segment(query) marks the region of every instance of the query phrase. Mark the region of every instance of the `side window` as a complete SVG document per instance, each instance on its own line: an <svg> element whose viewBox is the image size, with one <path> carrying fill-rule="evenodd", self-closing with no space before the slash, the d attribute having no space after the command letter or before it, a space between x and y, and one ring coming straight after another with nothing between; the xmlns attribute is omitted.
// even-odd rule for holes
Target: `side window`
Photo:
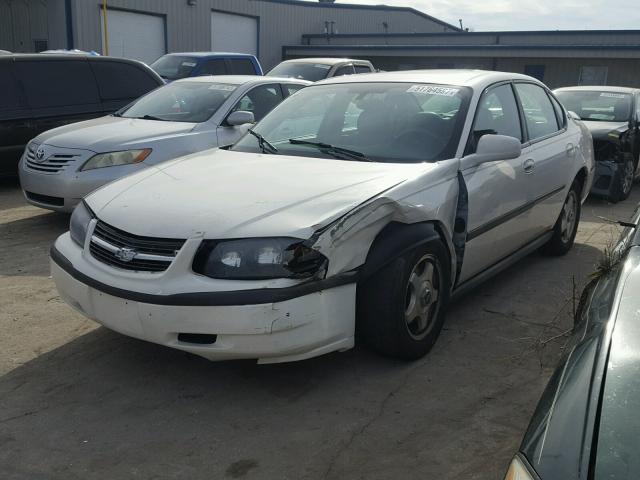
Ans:
<svg viewBox="0 0 640 480"><path fill-rule="evenodd" d="M22 95L19 84L14 75L12 65L7 62L2 62L0 65L0 108L5 109L10 109L20 107L22 106Z"/></svg>
<svg viewBox="0 0 640 480"><path fill-rule="evenodd" d="M285 84L281 86L283 86L287 97L292 95L303 88L304 88L304 85L286 84Z"/></svg>
<svg viewBox="0 0 640 480"><path fill-rule="evenodd" d="M256 70L253 63L248 59L230 59L229 63L231 71L230 74L235 75L256 75Z"/></svg>
<svg viewBox="0 0 640 480"><path fill-rule="evenodd" d="M470 148L470 153L474 152L478 141L484 134L497 134L509 136L522 140L522 132L519 114L516 102L511 85L505 84L491 89L484 93L479 102L476 114Z"/></svg>
<svg viewBox="0 0 640 480"><path fill-rule="evenodd" d="M554 97L550 95L550 97L556 116L560 130L566 126L566 119L564 111L558 100Z"/></svg>
<svg viewBox="0 0 640 480"><path fill-rule="evenodd" d="M15 62L16 72L22 80L28 104L33 108L60 107L96 104L100 103L95 77L86 59L81 60L21 61Z"/></svg>
<svg viewBox="0 0 640 480"><path fill-rule="evenodd" d="M224 59L213 59L211 60L207 60L204 64L200 71L200 75L226 75L227 71L226 64Z"/></svg>
<svg viewBox="0 0 640 480"><path fill-rule="evenodd" d="M545 90L537 85L526 83L518 83L515 86L523 108L526 124L530 140L534 140L557 132L559 128L554 108Z"/></svg>
<svg viewBox="0 0 640 480"><path fill-rule="evenodd" d="M333 76L337 77L338 76L351 75L355 73L353 65L344 65L346 66L339 67L336 71Z"/></svg>
<svg viewBox="0 0 640 480"><path fill-rule="evenodd" d="M354 68L355 68L355 72L356 74L367 73L371 73L372 71L369 66L363 65L355 65Z"/></svg>
<svg viewBox="0 0 640 480"><path fill-rule="evenodd" d="M268 113L283 100L281 91L278 85L271 84L269 85L262 85L254 88L238 101L232 111L248 111L253 112L256 122L260 121L264 116Z"/></svg>
<svg viewBox="0 0 640 480"><path fill-rule="evenodd" d="M97 81L100 96L103 101L118 100L130 100L135 99L156 88L159 86L156 80L147 72L137 66L122 62L108 61L91 61L90 64L94 72Z"/></svg>

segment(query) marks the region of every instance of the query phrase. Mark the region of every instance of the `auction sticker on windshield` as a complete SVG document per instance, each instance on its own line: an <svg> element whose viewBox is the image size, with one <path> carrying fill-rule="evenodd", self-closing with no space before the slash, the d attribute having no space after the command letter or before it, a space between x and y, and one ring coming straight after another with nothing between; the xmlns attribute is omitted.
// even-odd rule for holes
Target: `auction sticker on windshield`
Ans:
<svg viewBox="0 0 640 480"><path fill-rule="evenodd" d="M460 91L456 88L444 87L439 87L424 85L413 85L406 91L409 93L416 93L432 95L447 96L449 97L454 96Z"/></svg>
<svg viewBox="0 0 640 480"><path fill-rule="evenodd" d="M235 90L236 87L231 85L215 84L214 84L209 87L209 90L227 91L231 91Z"/></svg>
<svg viewBox="0 0 640 480"><path fill-rule="evenodd" d="M622 98L620 99L626 98L626 94L612 93L606 92L604 92L600 94L600 97L617 98Z"/></svg>

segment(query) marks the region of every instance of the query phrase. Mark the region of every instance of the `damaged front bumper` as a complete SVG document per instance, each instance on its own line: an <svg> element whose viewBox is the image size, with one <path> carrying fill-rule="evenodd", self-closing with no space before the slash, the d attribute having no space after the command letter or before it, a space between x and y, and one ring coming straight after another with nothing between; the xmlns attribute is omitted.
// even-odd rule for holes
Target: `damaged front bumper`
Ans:
<svg viewBox="0 0 640 480"><path fill-rule="evenodd" d="M595 168L594 179L591 190L591 194L599 196L607 197L611 196L615 187L615 183L620 175L622 174L623 164L610 160L605 161L596 161Z"/></svg>
<svg viewBox="0 0 640 480"><path fill-rule="evenodd" d="M356 287L357 273L353 272L311 284L295 285L291 287L228 291L198 292L167 294L160 285L149 288L141 281L141 291L133 291L107 285L84 273L100 267L92 264L83 251L66 234L59 238L51 251L51 272L59 293L66 302L84 315L109 328L125 335L189 352L212 360L257 359L261 364L302 360L334 351L343 351L352 348L354 344Z"/></svg>

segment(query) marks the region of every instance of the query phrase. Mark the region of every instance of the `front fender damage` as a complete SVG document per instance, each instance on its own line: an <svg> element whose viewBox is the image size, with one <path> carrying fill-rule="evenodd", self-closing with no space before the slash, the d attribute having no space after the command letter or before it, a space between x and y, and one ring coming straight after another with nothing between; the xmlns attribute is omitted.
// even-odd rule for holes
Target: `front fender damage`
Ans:
<svg viewBox="0 0 640 480"><path fill-rule="evenodd" d="M409 182L365 202L325 227L318 230L307 243L329 259L327 277L359 268L365 263L370 247L380 232L391 222L410 224L422 222L433 222L437 224L447 248L451 251L452 272L456 271L456 249L453 244L453 227L455 222L459 187L456 177L416 191L416 180ZM401 192L413 192L403 197Z"/></svg>

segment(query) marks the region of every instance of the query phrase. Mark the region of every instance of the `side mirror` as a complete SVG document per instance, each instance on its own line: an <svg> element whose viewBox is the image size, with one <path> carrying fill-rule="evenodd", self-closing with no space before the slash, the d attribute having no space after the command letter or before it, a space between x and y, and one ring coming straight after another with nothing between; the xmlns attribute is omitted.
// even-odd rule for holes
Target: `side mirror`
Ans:
<svg viewBox="0 0 640 480"><path fill-rule="evenodd" d="M474 167L483 163L495 161L508 160L518 158L521 154L521 143L519 139L510 136L490 134L486 134L480 138L475 153L462 158L461 163L461 169Z"/></svg>
<svg viewBox="0 0 640 480"><path fill-rule="evenodd" d="M255 123L255 118L253 112L245 111L235 111L228 116L226 120L226 124L230 126L238 126L247 124L251 124Z"/></svg>

